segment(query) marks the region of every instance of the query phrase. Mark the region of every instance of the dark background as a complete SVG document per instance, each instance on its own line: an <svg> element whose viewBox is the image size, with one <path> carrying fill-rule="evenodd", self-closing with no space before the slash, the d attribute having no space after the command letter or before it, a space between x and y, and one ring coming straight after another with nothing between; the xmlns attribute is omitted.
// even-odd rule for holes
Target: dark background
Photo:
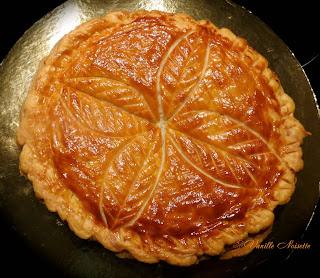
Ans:
<svg viewBox="0 0 320 278"><path fill-rule="evenodd" d="M318 33L320 28L318 1L290 1L270 0L266 1L252 0L234 0L234 2L246 8L263 21L285 42L295 55L306 73L317 97L320 98L320 51ZM16 277L21 274L33 277L58 277L59 274L37 255L27 248L22 238L18 237L14 230L4 223L0 223L0 234L2 241L0 248L1 252L0 271L5 276ZM41 1L31 1L8 1L2 7L1 27L0 61L2 61L13 45L32 24L64 1L59 0ZM266 277L272 275L281 275L297 277L297 275L319 276L317 271L320 263L320 257L318 253L320 249L320 208L318 207L310 224L299 242L312 244L310 250L298 250L293 252L290 257L275 268L264 266L259 267L252 277ZM7 248L10 242L14 243L17 248Z"/></svg>

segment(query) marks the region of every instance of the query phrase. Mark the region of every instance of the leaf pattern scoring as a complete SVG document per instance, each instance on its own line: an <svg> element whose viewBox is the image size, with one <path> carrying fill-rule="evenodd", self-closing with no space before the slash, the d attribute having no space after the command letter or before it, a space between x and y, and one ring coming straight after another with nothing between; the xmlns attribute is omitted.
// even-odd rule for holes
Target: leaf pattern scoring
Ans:
<svg viewBox="0 0 320 278"><path fill-rule="evenodd" d="M72 120L91 137L97 135L119 141L110 154L99 153L101 159L95 159L101 169L93 178L95 187L99 187L95 204L105 225L111 230L129 227L147 231L151 223L159 226L153 233L162 233L163 223L169 219L181 234L205 230L204 225L208 224L212 229L223 223L222 218L232 220L242 213L244 208L249 209L249 204L244 204L242 209L227 207L223 210L221 203L223 199L218 193L226 194L231 205L250 193L251 199L261 197L261 191L266 186L272 187L276 181L276 177L268 179L264 173L271 170L275 172L284 165L277 153L278 146L269 145L269 138L252 124L253 114L246 111L239 117L231 111L243 110L242 99L249 99L263 90L262 81L250 77L251 85L241 94L234 88L241 85L245 88L246 75L254 75L254 69L243 64L241 55L233 57L236 65L242 65L237 68L229 62L233 45L229 43L218 34L206 28L188 30L173 36L169 35L170 27L155 28L155 19L148 30L148 36L140 36L142 23L137 23L136 28L127 28L117 34L116 39L107 38L102 41L91 41L90 51L98 55L85 55L77 61L59 83L59 99L70 117L65 126ZM196 219L194 224L186 225L182 217L171 216L173 210L185 215L193 214L192 203L201 208L204 214ZM134 61L148 61L148 76L144 67L130 66L131 61L127 56L134 52ZM136 39L128 52L128 42L122 43L122 36L126 36L131 40L139 37L141 44ZM212 213L205 213L217 207L217 222L212 222ZM81 162L73 164L74 172L81 175ZM230 74L235 76L235 81L228 81ZM173 230L166 230L166 235L170 237ZM183 206L183 212L178 209L179 201ZM257 106L252 102L253 109L262 109ZM122 48L126 48L123 55L119 54ZM151 52L150 48L157 49L157 53ZM174 196L175 201L170 202L170 196ZM175 160L174 151L180 156ZM190 175L190 179L186 182L186 175ZM86 159L79 155L77 160ZM114 52L118 55L108 55Z"/></svg>
<svg viewBox="0 0 320 278"><path fill-rule="evenodd" d="M127 144L114 156L105 172L105 177L103 181L103 186L101 187L102 193L100 197L100 209L106 224L112 229L125 224L132 219L143 205L155 182L157 174L159 170L159 158L161 151L161 145L159 139L159 130L153 130L135 138ZM114 199L110 203L110 198Z"/></svg>

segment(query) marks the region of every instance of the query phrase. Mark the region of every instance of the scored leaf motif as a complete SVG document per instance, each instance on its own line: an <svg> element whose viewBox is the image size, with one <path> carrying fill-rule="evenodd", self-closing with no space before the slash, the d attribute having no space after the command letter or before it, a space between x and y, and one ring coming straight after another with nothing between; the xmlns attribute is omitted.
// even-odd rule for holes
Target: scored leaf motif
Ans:
<svg viewBox="0 0 320 278"><path fill-rule="evenodd" d="M108 136L117 137L130 136L145 132L145 131L149 130L154 126L149 121L116 106L105 101L97 96L98 94L94 96L80 91L62 84L60 97L65 107L78 123L87 128L95 132Z"/></svg>
<svg viewBox="0 0 320 278"><path fill-rule="evenodd" d="M68 80L68 85L78 90L86 93L93 96L98 99L112 104L120 109L122 109L130 113L146 119L152 122L155 122L155 117L144 97L139 91L128 85L120 81L114 80L109 78L99 77L78 77L76 78L72 78Z"/></svg>
<svg viewBox="0 0 320 278"><path fill-rule="evenodd" d="M114 157L110 163L106 171L101 190L100 199L100 209L104 219L109 228L113 229L123 225L137 216L137 214L150 193L156 181L159 168L159 162L161 154L161 143L159 135L160 130L156 129L148 132L128 142Z"/></svg>
<svg viewBox="0 0 320 278"><path fill-rule="evenodd" d="M260 171L254 164L237 156L235 156L230 153L205 142L198 140L183 133L170 129L168 132L173 140L174 144L178 150L187 159L189 163L193 165L207 176L223 185L230 187L254 187L259 186L257 180L259 179Z"/></svg>
<svg viewBox="0 0 320 278"><path fill-rule="evenodd" d="M208 47L208 39L205 33L201 30L196 32L190 32L179 38L171 48L164 58L160 67L159 73L160 75L158 79L160 84L159 85L160 92L164 114L164 119L166 120L172 116L172 115L181 105L197 86L201 79L206 66L205 66L207 58Z"/></svg>
<svg viewBox="0 0 320 278"><path fill-rule="evenodd" d="M212 111L203 111L189 111L178 116L170 122L170 135L179 147L179 150L185 154L192 163L203 169L213 177L224 183L246 187L259 187L259 183L264 165L277 165L279 161L278 155L268 143L257 133L243 123L229 116Z"/></svg>

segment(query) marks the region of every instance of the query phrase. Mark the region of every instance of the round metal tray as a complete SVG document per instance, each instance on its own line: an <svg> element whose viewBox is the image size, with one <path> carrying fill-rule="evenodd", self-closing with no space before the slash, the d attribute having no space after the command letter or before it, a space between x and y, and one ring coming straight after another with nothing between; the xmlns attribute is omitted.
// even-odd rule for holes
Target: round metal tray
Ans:
<svg viewBox="0 0 320 278"><path fill-rule="evenodd" d="M19 174L19 156L20 150L15 143L15 136L19 121L19 111L27 92L28 87L41 59L47 55L55 43L65 34L81 23L95 17L99 17L111 11L120 10L133 11L143 9L151 10L155 9L176 13L181 12L186 13L198 20L203 19L209 20L219 27L227 27L239 36L246 38L249 44L268 59L271 68L278 75L285 90L294 100L296 104L295 115L312 135L305 138L303 147L305 167L297 176L296 190L289 203L275 210L276 218L272 232L265 241L277 243L300 239L302 234L307 227L318 200L320 175L318 169L320 162L320 150L317 145L320 140L320 124L318 107L311 87L299 63L285 44L273 31L255 16L243 8L229 1L220 0L206 1L202 0L194 1L164 0L160 1L142 0L126 0L110 1L100 0L82 1L68 1L55 9L34 24L13 47L0 66L0 151L1 155L0 170L0 211L3 218L24 241L30 249L41 257L53 268L67 276L76 277L175 277L180 274L189 277L222 277L243 276L255 271L259 265L279 263L290 254L291 249L268 248L264 250L255 250L246 257L223 261L213 258L187 268L172 266L163 262L151 265L128 259L120 259L97 243L80 239L69 230L67 223L61 222L57 214L49 212L43 203L35 197L31 183Z"/></svg>

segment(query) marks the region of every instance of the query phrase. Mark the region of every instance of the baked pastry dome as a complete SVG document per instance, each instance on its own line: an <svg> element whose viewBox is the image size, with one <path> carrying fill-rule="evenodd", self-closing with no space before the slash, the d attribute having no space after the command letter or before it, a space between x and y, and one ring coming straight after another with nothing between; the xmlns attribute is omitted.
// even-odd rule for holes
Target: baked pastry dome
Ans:
<svg viewBox="0 0 320 278"><path fill-rule="evenodd" d="M306 132L294 115L294 101L284 92L276 75L269 69L266 59L259 54L228 29L219 29L207 21L197 21L184 14L172 14L156 11L133 12L114 12L81 25L61 39L40 65L22 109L17 141L23 147L20 158L20 170L32 181L36 195L44 201L49 210L57 212L80 238L93 238L110 250L117 252L127 252L140 261L152 263L162 260L178 265L191 265L204 255L220 255L225 258L247 254L250 250L228 249L228 245L249 237L263 239L274 220L273 208L289 201L295 186L295 173L303 167L301 144Z"/></svg>

